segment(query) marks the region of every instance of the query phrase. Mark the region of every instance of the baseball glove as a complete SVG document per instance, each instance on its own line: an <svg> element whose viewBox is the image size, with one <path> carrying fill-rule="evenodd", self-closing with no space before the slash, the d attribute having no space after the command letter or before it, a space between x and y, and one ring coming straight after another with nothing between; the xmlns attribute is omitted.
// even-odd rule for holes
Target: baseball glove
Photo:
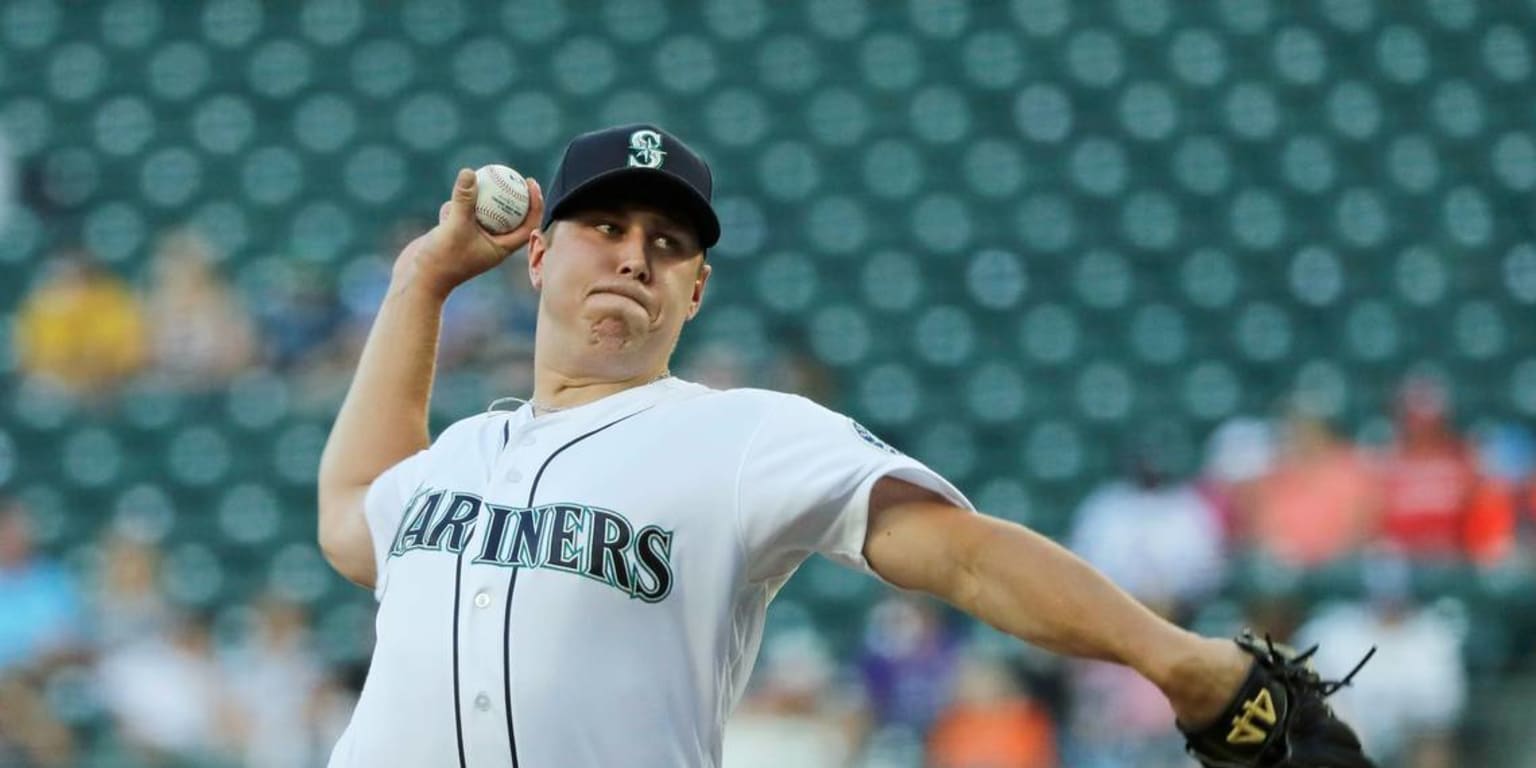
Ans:
<svg viewBox="0 0 1536 768"><path fill-rule="evenodd" d="M1235 641L1255 659L1247 678L1225 710L1214 722L1197 730L1184 730L1187 751L1206 768L1374 768L1375 764L1366 757L1354 732L1334 714L1324 699L1347 685L1375 652L1374 647L1349 674L1339 681L1322 681L1308 663L1317 647L1298 654L1274 644L1267 636L1262 645L1248 632Z"/></svg>

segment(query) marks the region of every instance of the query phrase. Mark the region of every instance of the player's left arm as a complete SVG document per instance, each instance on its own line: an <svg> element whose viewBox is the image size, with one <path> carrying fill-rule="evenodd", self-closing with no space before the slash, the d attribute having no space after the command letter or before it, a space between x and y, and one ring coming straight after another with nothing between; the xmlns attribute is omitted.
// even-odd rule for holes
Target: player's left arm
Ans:
<svg viewBox="0 0 1536 768"><path fill-rule="evenodd" d="M1043 536L1020 525L960 508L932 491L892 477L884 477L872 489L863 555L878 576L899 587L929 593L1020 639L1058 653L1125 664L1156 684L1168 697L1180 722L1203 723L1217 715L1242 683L1252 660L1231 642L1202 637L1171 624L1129 596L1082 559Z"/></svg>

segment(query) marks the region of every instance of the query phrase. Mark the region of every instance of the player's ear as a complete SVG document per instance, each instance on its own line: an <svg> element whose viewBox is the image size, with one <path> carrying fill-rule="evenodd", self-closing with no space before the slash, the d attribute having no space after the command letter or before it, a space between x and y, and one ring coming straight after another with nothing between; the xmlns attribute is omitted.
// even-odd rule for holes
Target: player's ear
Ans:
<svg viewBox="0 0 1536 768"><path fill-rule="evenodd" d="M711 265L702 262L694 284L689 311L687 316L690 320L697 315L702 303L707 282L712 270Z"/></svg>
<svg viewBox="0 0 1536 768"><path fill-rule="evenodd" d="M527 248L528 272L530 283L536 292L542 289L542 269L544 258L547 252L550 238L554 224L547 230L536 229L531 232Z"/></svg>

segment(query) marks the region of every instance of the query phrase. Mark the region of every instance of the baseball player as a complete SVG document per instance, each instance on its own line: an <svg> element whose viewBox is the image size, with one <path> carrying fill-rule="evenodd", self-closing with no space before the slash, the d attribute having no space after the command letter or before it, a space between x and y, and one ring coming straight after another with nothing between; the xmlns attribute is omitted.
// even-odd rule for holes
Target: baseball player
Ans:
<svg viewBox="0 0 1536 768"><path fill-rule="evenodd" d="M1284 649L1198 636L1159 619L1065 549L1023 527L978 512L953 485L844 416L797 396L756 389L716 390L670 376L669 361L684 325L700 311L713 270L706 253L719 239L710 168L688 145L653 125L631 125L580 135L569 144L546 193L531 179L527 221L513 232L494 236L476 224L475 173L461 170L436 227L404 247L323 455L319 477L319 541L329 562L350 580L373 589L378 603L377 642L367 683L329 765L485 768L620 765L650 768L719 766L723 729L753 670L769 601L806 558L815 552L901 588L930 593L1027 642L1055 651L1130 665L1166 693L1195 753L1209 765L1369 766L1352 734L1322 702L1332 689ZM427 416L442 308L450 292L525 246L528 279L539 294L533 392L518 409L470 415L431 440Z"/></svg>

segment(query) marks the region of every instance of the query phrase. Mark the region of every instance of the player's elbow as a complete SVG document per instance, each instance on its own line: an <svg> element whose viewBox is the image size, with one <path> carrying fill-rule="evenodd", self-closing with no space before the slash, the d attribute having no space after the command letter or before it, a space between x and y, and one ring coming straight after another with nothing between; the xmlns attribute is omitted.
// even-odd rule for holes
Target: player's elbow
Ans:
<svg viewBox="0 0 1536 768"><path fill-rule="evenodd" d="M353 542L326 532L323 528L319 537L319 545L322 555L335 571L345 578L361 587L372 589L376 582L376 569L371 551L363 551Z"/></svg>
<svg viewBox="0 0 1536 768"><path fill-rule="evenodd" d="M362 496L358 493L322 493L319 499L319 512L317 524L317 542L324 558L342 576L361 586L372 588L376 578L372 541L362 510Z"/></svg>

